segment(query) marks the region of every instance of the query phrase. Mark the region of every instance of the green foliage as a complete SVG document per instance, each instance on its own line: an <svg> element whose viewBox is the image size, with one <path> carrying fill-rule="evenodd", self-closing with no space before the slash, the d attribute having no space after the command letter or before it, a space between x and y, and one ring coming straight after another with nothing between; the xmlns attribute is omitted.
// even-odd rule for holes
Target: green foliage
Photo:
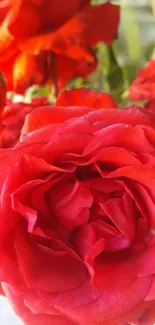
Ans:
<svg viewBox="0 0 155 325"><path fill-rule="evenodd" d="M77 80L71 85L76 87L84 85L90 88L94 88L102 91L106 91L112 94L119 104L120 106L129 105L131 103L128 97L128 88L134 79L139 68L145 65L146 62L151 58L155 44L155 18L152 14L152 9L150 5L150 1L142 0L126 0L118 1L114 0L110 2L121 5L121 16L118 37L111 47L106 46L102 44L98 45L97 49L99 61L99 65L95 72L89 76L87 80L82 81ZM94 0L94 5L105 1Z"/></svg>

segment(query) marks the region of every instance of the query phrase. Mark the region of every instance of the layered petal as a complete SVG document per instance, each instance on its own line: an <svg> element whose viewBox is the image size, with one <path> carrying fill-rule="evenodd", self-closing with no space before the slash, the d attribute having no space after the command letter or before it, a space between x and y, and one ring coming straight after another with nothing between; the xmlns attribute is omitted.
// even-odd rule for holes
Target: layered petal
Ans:
<svg viewBox="0 0 155 325"><path fill-rule="evenodd" d="M132 107L125 109L112 108L113 100L107 95L82 89L74 91L62 93L54 106L37 107L27 116L19 141L13 148L0 150L0 214L0 280L5 294L11 303L15 311L27 325L41 324L80 325L147 324L152 325L154 321L155 279L155 224L154 220L155 192L155 116L153 111L145 108ZM30 105L41 105L38 99ZM106 105L109 98L110 104Z"/></svg>

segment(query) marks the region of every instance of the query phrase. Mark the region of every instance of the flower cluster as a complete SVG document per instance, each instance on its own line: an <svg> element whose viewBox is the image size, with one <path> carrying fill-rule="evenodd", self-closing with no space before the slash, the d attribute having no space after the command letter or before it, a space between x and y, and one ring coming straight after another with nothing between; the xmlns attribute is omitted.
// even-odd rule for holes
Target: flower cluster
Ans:
<svg viewBox="0 0 155 325"><path fill-rule="evenodd" d="M140 70L129 90L131 98L136 101L145 100L143 108L133 106L121 110L110 94L84 88L63 91L58 95L70 80L78 76L85 77L97 67L98 59L93 49L99 41L109 45L117 37L120 7L109 2L93 5L90 0L0 0L0 70L0 113L0 293L6 297L25 325L153 325L155 321L155 97L154 93L155 61L150 61L147 66ZM7 98L7 90L23 94L28 87L35 84L55 86L55 102L51 104L48 96L36 96L27 103L25 97L19 103Z"/></svg>

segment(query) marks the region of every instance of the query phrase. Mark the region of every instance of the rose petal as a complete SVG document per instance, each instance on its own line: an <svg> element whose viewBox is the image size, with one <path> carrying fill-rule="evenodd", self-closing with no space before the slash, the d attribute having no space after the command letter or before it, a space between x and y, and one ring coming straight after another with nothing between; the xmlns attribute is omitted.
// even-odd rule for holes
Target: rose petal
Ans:
<svg viewBox="0 0 155 325"><path fill-rule="evenodd" d="M106 3L94 6L90 6L88 9L88 13L92 16L91 17L89 24L89 29L87 29L86 38L88 43L94 46L95 45L100 41L102 41L107 44L111 44L112 40L116 38L117 36L117 28L119 21L119 14L120 10L119 6L111 4L112 3L108 2ZM108 16L109 17L110 15L111 19L109 20Z"/></svg>
<svg viewBox="0 0 155 325"><path fill-rule="evenodd" d="M16 236L15 243L15 247L20 271L28 286L32 288L40 290L44 290L48 292L63 292L72 290L76 288L82 284L85 280L86 274L86 270L84 266L78 259L70 255L70 251L57 251L37 244L30 235L20 233ZM66 269L66 265L69 265L69 269ZM76 268L76 274L74 271Z"/></svg>
<svg viewBox="0 0 155 325"><path fill-rule="evenodd" d="M93 90L91 91L85 88L80 88L82 89L76 89L69 91L63 91L58 97L56 101L56 105L59 106L66 106L64 107L71 106L76 106L97 108L117 108L117 105L114 100L109 94L105 93L98 92Z"/></svg>
<svg viewBox="0 0 155 325"><path fill-rule="evenodd" d="M93 203L93 198L90 191L82 186L83 185L77 182L74 184L71 182L64 181L66 182L60 182L53 187L49 193L48 200L52 210L57 218L60 224L65 229L69 231L73 230L75 228L81 224L85 224L88 222L90 214L90 209Z"/></svg>
<svg viewBox="0 0 155 325"><path fill-rule="evenodd" d="M46 125L53 124L59 124L71 118L76 117L82 116L86 114L92 110L89 108L83 107L71 107L69 108L53 106L52 108L50 107L39 107L26 117L25 122L25 123L22 130L22 134L26 134L34 130L36 130Z"/></svg>

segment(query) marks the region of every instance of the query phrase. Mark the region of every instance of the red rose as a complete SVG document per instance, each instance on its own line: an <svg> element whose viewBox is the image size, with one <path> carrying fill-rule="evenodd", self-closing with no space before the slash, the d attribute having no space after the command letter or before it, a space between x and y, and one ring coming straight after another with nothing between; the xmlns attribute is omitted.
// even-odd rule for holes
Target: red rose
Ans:
<svg viewBox="0 0 155 325"><path fill-rule="evenodd" d="M27 104L22 102L17 103L11 102L13 101L7 99L5 107L4 105L2 110L1 108L0 125L0 148L12 147L13 146L18 142L25 119L26 115L32 111L35 108L39 106L46 105L48 104L48 99L45 97L37 97L33 99L31 104ZM4 102L4 93L2 93L3 104ZM1 93L0 96L0 103L2 102L1 97Z"/></svg>
<svg viewBox="0 0 155 325"><path fill-rule="evenodd" d="M100 41L110 45L117 36L117 32L119 21L119 6L111 4L109 1L103 4L92 6L90 0L59 0L4 0L0 2L0 66L7 78L9 89L18 92L22 92L29 86L35 84L43 85L49 83L55 83L59 89L63 87L70 80L75 77L85 77L93 71L97 65L97 59L93 53L92 49Z"/></svg>
<svg viewBox="0 0 155 325"><path fill-rule="evenodd" d="M61 106L41 107L32 111L27 117L22 132L21 141L12 149L0 149L0 160L1 216L0 223L0 277L3 289L14 309L26 325L87 325L142 324L152 325L155 320L155 181L155 113L148 110L132 107L125 109L101 108L102 95L95 92L88 92L81 90L75 98L75 107L72 92L68 92L59 99ZM87 107L91 101L94 107ZM68 95L71 101L67 103ZM103 94L103 107L105 99Z"/></svg>
<svg viewBox="0 0 155 325"><path fill-rule="evenodd" d="M146 99L151 100L155 99L155 60L152 60L148 62L146 66L138 71L136 78L133 82L129 89L130 97L132 100L137 101L145 100Z"/></svg>

